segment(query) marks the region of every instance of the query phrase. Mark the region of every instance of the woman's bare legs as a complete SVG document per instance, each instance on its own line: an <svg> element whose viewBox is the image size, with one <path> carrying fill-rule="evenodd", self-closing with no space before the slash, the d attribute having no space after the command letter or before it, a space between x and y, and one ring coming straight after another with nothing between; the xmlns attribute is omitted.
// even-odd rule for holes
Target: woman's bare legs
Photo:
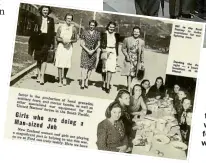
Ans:
<svg viewBox="0 0 206 163"><path fill-rule="evenodd" d="M63 85L66 86L67 85L67 81L66 78L68 77L66 77L69 69L68 68L64 68L63 71Z"/></svg>
<svg viewBox="0 0 206 163"><path fill-rule="evenodd" d="M47 65L46 61L45 63L44 61L41 65L41 71L40 80L40 84L43 85L44 83L44 77Z"/></svg>
<svg viewBox="0 0 206 163"><path fill-rule="evenodd" d="M88 82L90 78L92 71L93 70L87 70L87 75L85 81L85 88L88 88Z"/></svg>
<svg viewBox="0 0 206 163"><path fill-rule="evenodd" d="M59 80L59 87L62 87L62 68L58 68L58 72Z"/></svg>
<svg viewBox="0 0 206 163"><path fill-rule="evenodd" d="M37 61L37 69L36 67L37 75L37 82L39 83L40 82L41 70L41 62L39 61Z"/></svg>
<svg viewBox="0 0 206 163"><path fill-rule="evenodd" d="M81 76L81 89L84 89L86 76L87 76L87 69L83 68L82 67Z"/></svg>
<svg viewBox="0 0 206 163"><path fill-rule="evenodd" d="M109 93L110 91L110 84L112 76L112 72L107 72L106 75L106 92Z"/></svg>

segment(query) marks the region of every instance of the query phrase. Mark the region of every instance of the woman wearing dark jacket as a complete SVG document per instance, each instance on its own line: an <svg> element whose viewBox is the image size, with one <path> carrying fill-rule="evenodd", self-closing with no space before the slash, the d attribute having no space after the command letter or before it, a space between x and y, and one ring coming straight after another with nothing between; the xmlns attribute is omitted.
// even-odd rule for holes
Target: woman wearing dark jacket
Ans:
<svg viewBox="0 0 206 163"><path fill-rule="evenodd" d="M116 72L116 64L118 53L119 35L119 34L115 32L116 23L114 22L109 22L109 23L106 28L106 32L101 35L100 47L102 51L100 58L99 66L97 66L97 72L102 74L103 83L102 88L104 90L108 93L110 92L110 84L112 76L112 74Z"/></svg>
<svg viewBox="0 0 206 163"><path fill-rule="evenodd" d="M148 93L148 98L153 98L160 99L164 97L165 95L165 88L163 84L164 84L163 82L163 78L161 77L157 77L155 83L150 89Z"/></svg>
<svg viewBox="0 0 206 163"><path fill-rule="evenodd" d="M55 38L54 40L55 34L55 32L54 19L48 16L51 12L51 8L48 6L42 6L39 8L40 16L35 21L35 25L32 34L33 37L35 34L35 38L34 40L30 39L29 42L29 46L31 46L31 44L34 48L34 60L38 61L37 62L37 72L38 76L37 81L38 83L39 81L42 86L44 83L44 76L47 64L47 59L49 50L54 48ZM33 48L31 47L30 47L31 49Z"/></svg>

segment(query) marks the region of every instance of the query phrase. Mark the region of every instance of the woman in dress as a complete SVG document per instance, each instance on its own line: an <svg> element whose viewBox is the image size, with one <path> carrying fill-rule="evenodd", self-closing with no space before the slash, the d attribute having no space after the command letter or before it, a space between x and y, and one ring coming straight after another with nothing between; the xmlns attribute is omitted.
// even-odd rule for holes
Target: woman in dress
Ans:
<svg viewBox="0 0 206 163"><path fill-rule="evenodd" d="M54 19L48 16L51 12L51 8L48 6L41 6L39 9L39 11L41 16L36 18L35 23L37 26L38 27L34 28L34 34L36 31L37 35L37 39L35 39L35 45L34 60L38 61L37 62L37 82L41 84L42 86L44 83L44 76L47 65L48 52L50 49L54 49L54 40L55 34Z"/></svg>
<svg viewBox="0 0 206 163"><path fill-rule="evenodd" d="M80 66L82 70L81 75L82 79L81 84L81 89L88 88L88 82L91 75L92 70L95 69L97 60L97 51L100 45L100 33L94 29L96 28L98 24L97 23L95 20L91 20L89 23L89 30L84 31L83 35L82 33L81 42L82 51L81 58L81 64Z"/></svg>
<svg viewBox="0 0 206 163"><path fill-rule="evenodd" d="M152 98L161 99L165 96L165 89L163 81L163 78L161 77L157 77L155 83L150 89L148 93L148 98Z"/></svg>
<svg viewBox="0 0 206 163"><path fill-rule="evenodd" d="M135 85L134 86L132 90L132 95L130 101L131 105L130 103L130 110L132 115L135 116L144 116L146 115L148 111L147 106L142 96L142 89L141 85L137 84Z"/></svg>
<svg viewBox="0 0 206 163"><path fill-rule="evenodd" d="M123 122L120 120L121 114L121 107L118 102L114 102L110 104L105 113L106 119L99 123L97 129L97 143L96 143L99 150L113 151L116 152L126 152L128 145L128 140L126 134L125 136L125 131Z"/></svg>
<svg viewBox="0 0 206 163"><path fill-rule="evenodd" d="M71 66L71 62L73 49L73 42L74 44L77 40L77 34L76 29L72 23L73 19L73 15L72 15L68 13L68 14L65 15L65 21L66 23L59 27L57 31L57 35L56 38L58 45L56 52L55 62L55 66L58 68L59 84L60 88L63 84L65 86L67 83L66 76L68 71ZM62 79L63 76L63 81Z"/></svg>
<svg viewBox="0 0 206 163"><path fill-rule="evenodd" d="M102 71L101 69L103 83L102 88L104 90L108 93L110 92L110 85L112 77L112 74L116 72L116 64L118 53L119 35L119 34L115 32L116 23L114 22L109 22L109 23L106 28L106 32L102 34L100 44L102 52L101 55L102 67Z"/></svg>
<svg viewBox="0 0 206 163"><path fill-rule="evenodd" d="M133 28L132 36L129 37L124 40L122 47L122 51L125 57L122 73L123 76L127 76L127 87L129 92L131 92L131 83L134 77L135 78L137 76L137 72L140 67L143 67L144 63L144 42L140 37L140 35L141 29L137 26Z"/></svg>

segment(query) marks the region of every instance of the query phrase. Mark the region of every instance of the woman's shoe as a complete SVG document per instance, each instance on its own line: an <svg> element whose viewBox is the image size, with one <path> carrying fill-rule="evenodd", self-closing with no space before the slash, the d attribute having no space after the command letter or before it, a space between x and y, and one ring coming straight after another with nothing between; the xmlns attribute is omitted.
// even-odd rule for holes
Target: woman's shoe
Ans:
<svg viewBox="0 0 206 163"><path fill-rule="evenodd" d="M83 90L84 88L84 86L82 86L79 88Z"/></svg>
<svg viewBox="0 0 206 163"><path fill-rule="evenodd" d="M67 81L64 77L63 81L63 85L66 86L67 85Z"/></svg>
<svg viewBox="0 0 206 163"><path fill-rule="evenodd" d="M62 83L60 81L58 84L58 87L62 87Z"/></svg>
<svg viewBox="0 0 206 163"><path fill-rule="evenodd" d="M181 15L183 18L192 19L194 18L194 15L190 14L183 14Z"/></svg>
<svg viewBox="0 0 206 163"><path fill-rule="evenodd" d="M110 93L110 88L106 88L106 93Z"/></svg>

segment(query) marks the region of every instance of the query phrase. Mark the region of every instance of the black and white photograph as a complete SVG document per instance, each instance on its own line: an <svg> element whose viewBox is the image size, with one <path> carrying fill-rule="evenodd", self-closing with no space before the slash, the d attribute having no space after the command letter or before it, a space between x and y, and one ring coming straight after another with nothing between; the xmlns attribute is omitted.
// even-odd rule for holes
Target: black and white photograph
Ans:
<svg viewBox="0 0 206 163"><path fill-rule="evenodd" d="M166 18L183 20L200 22L205 23L206 23L206 0L103 0L103 7L104 11L109 11L123 13L141 15L156 17L161 17ZM204 47L206 47L206 40L204 43Z"/></svg>
<svg viewBox="0 0 206 163"><path fill-rule="evenodd" d="M143 79L148 79L153 84L159 75L165 80L167 62L169 51L172 28L172 24L166 21L155 20L144 18L96 12L50 7L43 7L34 5L30 5L31 11L27 11L29 4L21 4L19 14L17 31L11 78L11 86L13 87L77 95L96 97L100 98L113 99L119 89L126 89L131 93L132 87L135 83L141 83ZM48 25L44 25L44 17Z"/></svg>
<svg viewBox="0 0 206 163"><path fill-rule="evenodd" d="M42 5L20 3L15 40L12 69L11 73L8 117L7 137L15 139L12 134L19 130L34 127L25 122L31 120L42 123L38 126L43 126L44 117L51 128L42 128L32 132L47 131L43 134L52 135L59 140L51 142L57 144L71 146L74 138L74 147L78 139L80 147L96 149L103 151L118 152L168 158L173 159L186 160L189 149L190 132L196 86L197 69L199 58L204 28L202 24L181 22L175 23L169 19L160 19L142 16L124 14L109 12L91 11ZM190 37L182 37L181 28L190 30ZM50 135L39 139L28 139L33 141L48 142ZM24 123L17 118L27 117ZM192 50L183 47L193 45ZM16 119L14 123L12 118Z"/></svg>
<svg viewBox="0 0 206 163"><path fill-rule="evenodd" d="M98 124L97 131L97 146L99 150L103 150L128 153L171 158L180 159L186 159L188 151L191 124L193 109L194 93L196 85L196 79L192 78L183 77L168 75L167 74L165 84L161 77L158 77L154 85L150 85L149 80L143 80L141 84L134 84L131 95L128 90L120 90L115 98L107 108L105 114L105 119Z"/></svg>

